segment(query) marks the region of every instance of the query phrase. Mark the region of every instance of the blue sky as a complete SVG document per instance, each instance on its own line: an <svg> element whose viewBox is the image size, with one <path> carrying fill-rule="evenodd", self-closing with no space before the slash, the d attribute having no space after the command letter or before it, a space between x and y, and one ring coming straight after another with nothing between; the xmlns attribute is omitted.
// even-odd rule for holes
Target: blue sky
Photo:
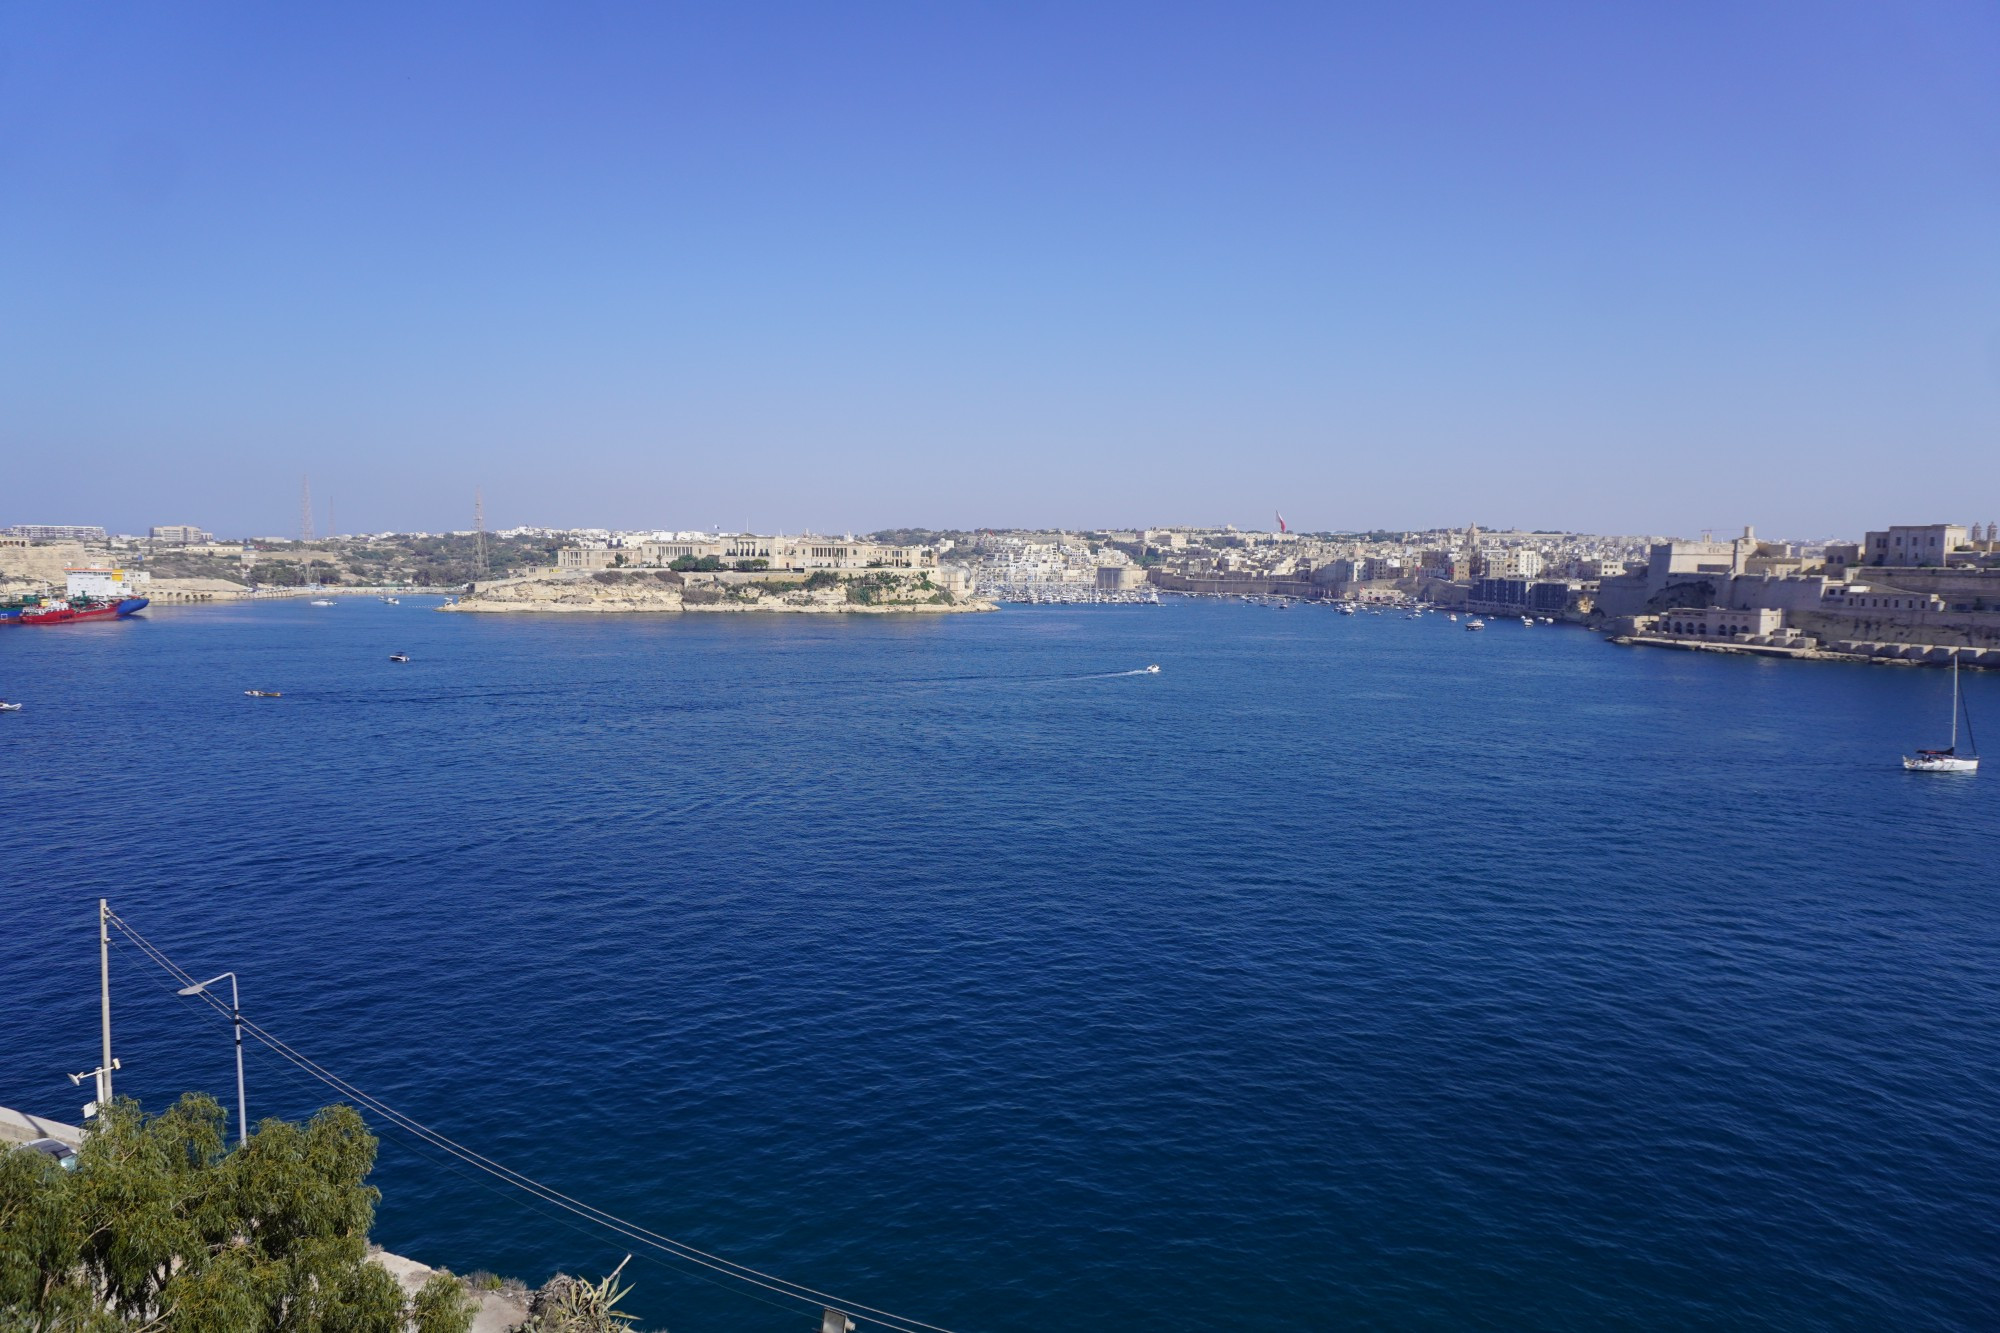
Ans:
<svg viewBox="0 0 2000 1333"><path fill-rule="evenodd" d="M2000 519L2000 10L1988 4L639 4L2 3L0 31L0 522L195 523L236 534L296 531L302 473L343 530L467 526L476 485L492 522L766 528L1217 522L1309 528L1464 523L1676 533L1744 524L1801 537L1896 521Z"/></svg>

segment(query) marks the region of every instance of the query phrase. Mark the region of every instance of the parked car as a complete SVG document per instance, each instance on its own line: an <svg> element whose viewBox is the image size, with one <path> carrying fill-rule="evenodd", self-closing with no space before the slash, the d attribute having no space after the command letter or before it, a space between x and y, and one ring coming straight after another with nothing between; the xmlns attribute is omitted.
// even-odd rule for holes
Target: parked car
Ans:
<svg viewBox="0 0 2000 1333"><path fill-rule="evenodd" d="M32 1140L19 1146L27 1150L38 1151L53 1158L66 1170L73 1170L77 1162L77 1151L73 1146L58 1139L44 1137Z"/></svg>

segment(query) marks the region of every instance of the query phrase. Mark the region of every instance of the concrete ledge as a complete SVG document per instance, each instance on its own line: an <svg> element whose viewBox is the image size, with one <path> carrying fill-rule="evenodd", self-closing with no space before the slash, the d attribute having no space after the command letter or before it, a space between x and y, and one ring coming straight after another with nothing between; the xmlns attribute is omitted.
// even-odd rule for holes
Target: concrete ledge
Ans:
<svg viewBox="0 0 2000 1333"><path fill-rule="evenodd" d="M478 1304L471 1327L471 1333L507 1333L527 1321L528 1311L525 1305L499 1292L474 1292ZM368 1258L389 1272L408 1296L413 1296L437 1270L402 1256L372 1247Z"/></svg>
<svg viewBox="0 0 2000 1333"><path fill-rule="evenodd" d="M82 1131L79 1127L34 1116L8 1108L0 1107L0 1143L11 1144L25 1143L40 1138L54 1138L75 1147L81 1147Z"/></svg>

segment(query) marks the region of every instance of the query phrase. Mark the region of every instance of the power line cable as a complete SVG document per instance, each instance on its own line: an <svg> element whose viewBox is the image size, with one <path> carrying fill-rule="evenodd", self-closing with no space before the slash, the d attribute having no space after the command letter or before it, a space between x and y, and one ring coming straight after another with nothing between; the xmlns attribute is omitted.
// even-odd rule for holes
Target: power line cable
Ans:
<svg viewBox="0 0 2000 1333"><path fill-rule="evenodd" d="M734 1279L811 1305L832 1305L846 1312L865 1311L873 1317L866 1320L894 1333L949 1332L932 1325L868 1307L742 1265L655 1232L584 1203L468 1149L325 1069L252 1021L243 1018L242 1026L263 1044L304 1071L430 1143L507 1183L598 1225L687 1262L694 1263ZM113 914L116 925L171 976L193 986L193 977ZM196 993L218 1013L236 1021L232 1010L204 991Z"/></svg>
<svg viewBox="0 0 2000 1333"><path fill-rule="evenodd" d="M599 1233L572 1219L540 1205L539 1196L531 1196L536 1202L524 1199L483 1178L488 1172L477 1174L458 1165L452 1158L437 1156L415 1145L429 1141L410 1135L416 1142L398 1139L406 1149L436 1167L497 1198L519 1203L548 1222L585 1237L596 1237ZM791 1312L796 1309L690 1268L665 1256L640 1250L635 1255L642 1262L652 1264L676 1276L689 1278L773 1308ZM204 990L192 996L183 995L170 984L160 984L161 992L190 1003L205 1004L223 1021L230 1021L230 1012ZM112 943L119 951L135 960L156 961L150 956L141 954L123 939L114 937ZM401 1130L401 1126L392 1124L391 1128Z"/></svg>
<svg viewBox="0 0 2000 1333"><path fill-rule="evenodd" d="M696 1264L736 1280L811 1305L830 1306L895 1333L952 1333L940 1326L854 1302L741 1264L656 1232L585 1203L488 1158L413 1119L328 1070L248 1018L240 1018L243 1029L282 1058L439 1149L523 1191L596 1224L683 1261ZM107 912L107 919L160 967L187 987L196 986L195 979L114 912ZM219 1014L238 1022L237 1014L204 989L195 993Z"/></svg>

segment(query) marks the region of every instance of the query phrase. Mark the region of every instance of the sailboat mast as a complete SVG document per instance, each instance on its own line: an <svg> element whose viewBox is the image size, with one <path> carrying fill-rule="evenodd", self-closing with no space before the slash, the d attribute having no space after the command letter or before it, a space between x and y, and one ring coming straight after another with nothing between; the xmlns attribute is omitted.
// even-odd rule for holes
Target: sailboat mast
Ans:
<svg viewBox="0 0 2000 1333"><path fill-rule="evenodd" d="M1964 723L1968 738L1968 744L1974 755L1977 756L1977 743L1970 717L1969 702L1964 701L1961 695L1958 700L1959 706L1964 718ZM1955 657L1955 669L1957 659Z"/></svg>
<svg viewBox="0 0 2000 1333"><path fill-rule="evenodd" d="M1960 706L1959 683L1959 657L1954 649L1953 664L1953 696L1951 742L1951 751L1955 753Z"/></svg>

